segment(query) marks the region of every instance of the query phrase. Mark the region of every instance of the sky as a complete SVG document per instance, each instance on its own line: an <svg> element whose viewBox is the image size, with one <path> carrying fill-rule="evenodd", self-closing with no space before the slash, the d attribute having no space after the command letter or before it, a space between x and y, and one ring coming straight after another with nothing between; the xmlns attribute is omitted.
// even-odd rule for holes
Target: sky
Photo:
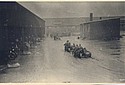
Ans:
<svg viewBox="0 0 125 85"><path fill-rule="evenodd" d="M93 13L95 17L97 16L101 17L102 16L121 16L125 15L125 2L20 2L21 6L22 5L34 13L42 18L63 18L80 17L88 17L90 13Z"/></svg>

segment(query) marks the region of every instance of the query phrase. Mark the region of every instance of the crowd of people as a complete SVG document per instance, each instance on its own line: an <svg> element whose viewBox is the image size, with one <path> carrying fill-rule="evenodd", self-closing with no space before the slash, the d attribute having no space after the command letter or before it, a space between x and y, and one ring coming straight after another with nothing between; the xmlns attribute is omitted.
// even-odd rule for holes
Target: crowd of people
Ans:
<svg viewBox="0 0 125 85"><path fill-rule="evenodd" d="M91 53L88 51L87 50L85 47L84 49L80 43L79 45L74 43L72 45L69 41L68 39L67 41L64 45L64 48L65 52L69 52L70 53L76 58L83 58L81 57L87 58L91 57Z"/></svg>

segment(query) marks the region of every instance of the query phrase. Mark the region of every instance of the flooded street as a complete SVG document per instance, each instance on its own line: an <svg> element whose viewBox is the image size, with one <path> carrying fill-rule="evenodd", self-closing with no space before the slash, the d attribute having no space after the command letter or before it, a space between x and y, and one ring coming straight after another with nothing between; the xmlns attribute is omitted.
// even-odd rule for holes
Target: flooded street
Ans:
<svg viewBox="0 0 125 85"><path fill-rule="evenodd" d="M110 82L108 83L124 82L125 76L125 56L124 52L125 48L125 38L120 39L122 40L116 41L104 41L82 40L78 40L77 37L71 37L64 37L59 40L55 41L51 38L47 38L43 41L34 49L31 50L32 54L30 55L24 55L20 57L19 62L22 66L18 68L15 68L7 69L7 72L3 74L0 74L0 82L5 83L26 83L31 82L36 83L34 82L41 83L67 83L65 82L72 83L105 83ZM63 45L67 39L70 40L71 43L82 44L82 46L87 48L92 54L92 58L87 59L83 58L82 59L74 58L71 54L64 52L63 48L65 47Z"/></svg>

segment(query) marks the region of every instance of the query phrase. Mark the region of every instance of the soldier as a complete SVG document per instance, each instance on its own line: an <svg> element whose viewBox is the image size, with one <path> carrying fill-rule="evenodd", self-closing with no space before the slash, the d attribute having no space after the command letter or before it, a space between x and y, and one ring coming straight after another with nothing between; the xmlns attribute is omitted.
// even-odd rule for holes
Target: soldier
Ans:
<svg viewBox="0 0 125 85"><path fill-rule="evenodd" d="M20 43L19 39L16 39L15 46L15 50L19 55L20 50L20 46L19 48L20 45Z"/></svg>
<svg viewBox="0 0 125 85"><path fill-rule="evenodd" d="M65 51L70 52L70 43L68 39L67 41L64 45L65 47Z"/></svg>
<svg viewBox="0 0 125 85"><path fill-rule="evenodd" d="M78 51L78 56L80 59L82 55L83 57L84 52L84 48L80 45L82 44L79 44Z"/></svg>
<svg viewBox="0 0 125 85"><path fill-rule="evenodd" d="M77 43L76 46L74 50L74 56L75 58L78 57L78 50L79 48Z"/></svg>
<svg viewBox="0 0 125 85"><path fill-rule="evenodd" d="M75 44L73 42L73 44L70 48L71 51L74 56L74 54Z"/></svg>
<svg viewBox="0 0 125 85"><path fill-rule="evenodd" d="M54 40L58 39L57 38L54 34Z"/></svg>
<svg viewBox="0 0 125 85"><path fill-rule="evenodd" d="M24 50L23 43L23 38L21 37L19 41L19 44L20 54L22 54Z"/></svg>

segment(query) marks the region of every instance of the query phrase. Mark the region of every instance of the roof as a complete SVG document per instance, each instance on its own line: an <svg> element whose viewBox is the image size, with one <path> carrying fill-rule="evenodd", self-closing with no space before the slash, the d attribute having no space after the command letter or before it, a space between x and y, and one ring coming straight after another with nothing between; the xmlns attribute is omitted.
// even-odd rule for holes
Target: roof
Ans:
<svg viewBox="0 0 125 85"><path fill-rule="evenodd" d="M117 19L120 19L120 17L116 17L118 18L115 18L103 19L91 21L89 21L82 24L87 24L97 22L105 21Z"/></svg>

